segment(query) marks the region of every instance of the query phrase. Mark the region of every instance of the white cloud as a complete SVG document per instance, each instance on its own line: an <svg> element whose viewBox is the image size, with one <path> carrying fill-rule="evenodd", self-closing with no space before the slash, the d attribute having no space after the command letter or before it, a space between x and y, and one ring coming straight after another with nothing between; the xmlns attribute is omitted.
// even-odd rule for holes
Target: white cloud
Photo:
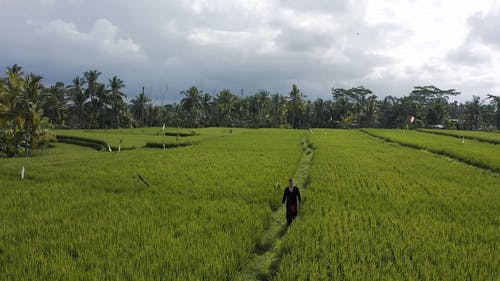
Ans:
<svg viewBox="0 0 500 281"><path fill-rule="evenodd" d="M55 19L44 25L39 28L39 34L49 41L55 40L58 44L67 45L67 47L77 46L80 48L97 48L95 51L113 55L126 56L141 56L141 47L133 41L130 37L126 38L121 38L119 35L119 28L106 19L98 19L94 22L92 27L88 33L79 31L74 23L64 21L60 19Z"/></svg>
<svg viewBox="0 0 500 281"><path fill-rule="evenodd" d="M262 28L257 30L247 31L237 31L217 30L206 28L195 28L188 33L187 38L190 41L194 44L201 45L214 45L223 48L239 48L244 51L259 54L269 53L275 51L276 47L274 42L279 33L279 31L266 28Z"/></svg>

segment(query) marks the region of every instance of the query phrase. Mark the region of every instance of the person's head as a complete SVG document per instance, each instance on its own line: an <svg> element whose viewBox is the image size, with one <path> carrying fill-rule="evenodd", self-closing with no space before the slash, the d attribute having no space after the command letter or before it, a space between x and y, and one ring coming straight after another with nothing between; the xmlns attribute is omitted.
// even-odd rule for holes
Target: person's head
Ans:
<svg viewBox="0 0 500 281"><path fill-rule="evenodd" d="M290 178L289 181L289 187L293 187L294 183L294 182L292 178Z"/></svg>

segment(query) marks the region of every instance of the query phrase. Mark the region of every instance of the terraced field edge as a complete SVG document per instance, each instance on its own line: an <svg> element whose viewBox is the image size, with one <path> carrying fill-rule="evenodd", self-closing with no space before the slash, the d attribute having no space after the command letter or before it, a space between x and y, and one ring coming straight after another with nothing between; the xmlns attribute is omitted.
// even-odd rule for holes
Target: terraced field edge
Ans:
<svg viewBox="0 0 500 281"><path fill-rule="evenodd" d="M484 138L476 136L460 135L457 131L457 134L450 133L438 131L425 130L417 129L417 131L432 134L441 135L453 137L458 138L463 138L476 141L489 143L494 144L500 144L500 141L495 140L491 139Z"/></svg>
<svg viewBox="0 0 500 281"><path fill-rule="evenodd" d="M474 166L478 168L490 171L497 173L500 173L500 169L489 166L479 161L476 161L463 157L457 155L446 151L435 149L430 148L423 146L415 144L397 141L388 137L377 135L361 129L360 131L365 134L372 137L383 140L387 142L399 144L399 145L415 149L428 151L432 153L448 157L466 164Z"/></svg>

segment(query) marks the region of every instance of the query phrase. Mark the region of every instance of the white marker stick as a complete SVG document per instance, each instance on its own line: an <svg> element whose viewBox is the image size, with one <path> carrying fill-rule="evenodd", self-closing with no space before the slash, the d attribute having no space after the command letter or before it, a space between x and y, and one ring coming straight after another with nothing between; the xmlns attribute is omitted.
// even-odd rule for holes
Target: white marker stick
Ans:
<svg viewBox="0 0 500 281"><path fill-rule="evenodd" d="M21 179L24 179L25 173L25 168L26 167L22 166L21 173Z"/></svg>

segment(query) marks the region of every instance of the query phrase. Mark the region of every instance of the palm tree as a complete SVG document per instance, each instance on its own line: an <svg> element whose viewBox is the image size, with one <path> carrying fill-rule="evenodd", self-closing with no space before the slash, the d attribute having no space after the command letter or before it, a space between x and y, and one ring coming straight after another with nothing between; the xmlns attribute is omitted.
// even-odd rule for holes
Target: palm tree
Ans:
<svg viewBox="0 0 500 281"><path fill-rule="evenodd" d="M85 89L85 93L86 97L91 99L92 100L96 98L96 94L98 86L99 83L97 81L99 77L102 73L96 70L91 70L83 73L87 83L87 88Z"/></svg>
<svg viewBox="0 0 500 281"><path fill-rule="evenodd" d="M334 119L339 122L343 125L345 120L349 115L352 110L353 106L352 102L350 101L349 92L348 90L341 88L332 88L332 95L334 103L333 105L334 107L334 112L335 114Z"/></svg>
<svg viewBox="0 0 500 281"><path fill-rule="evenodd" d="M27 157L30 153L30 146L33 147L37 144L37 140L35 139L37 126L40 121L42 110L42 100L44 97L44 87L41 83L42 77L31 73L26 77L25 84L25 89L21 103L21 107L22 109L21 113L23 120L24 130L24 134L25 156Z"/></svg>
<svg viewBox="0 0 500 281"><path fill-rule="evenodd" d="M131 104L130 109L138 126L144 126L145 124L145 120L147 113L147 108L151 101L151 99L147 97L144 93L144 86L142 91L136 98L131 100Z"/></svg>
<svg viewBox="0 0 500 281"><path fill-rule="evenodd" d="M251 121L253 127L262 127L268 125L267 118L269 114L269 107L270 101L269 97L270 95L268 91L264 90L260 90L252 96L248 97L248 108Z"/></svg>
<svg viewBox="0 0 500 281"><path fill-rule="evenodd" d="M202 99L201 94L202 96L203 91L199 91L194 85L188 89L180 92L180 94L185 96L180 103L181 109L187 113L189 117L189 121L188 122L190 127L196 127L202 111L203 109L202 103Z"/></svg>
<svg viewBox="0 0 500 281"><path fill-rule="evenodd" d="M116 76L115 76L111 79L109 79L109 84L110 88L109 97L111 108L111 112L116 121L116 127L119 128L120 126L120 117L121 113L120 110L122 110L126 108L124 105L123 98L127 96L120 90L125 87L125 85L123 81Z"/></svg>
<svg viewBox="0 0 500 281"><path fill-rule="evenodd" d="M217 126L221 127L233 126L234 119L236 116L236 106L240 99L239 97L235 95L228 89L224 89L218 93L214 100L215 109L217 117Z"/></svg>
<svg viewBox="0 0 500 281"><path fill-rule="evenodd" d="M467 120L466 121L469 126L469 130L479 129L479 116L481 111L482 103L479 96L473 96L473 98L471 102L467 101L465 104L465 112Z"/></svg>
<svg viewBox="0 0 500 281"><path fill-rule="evenodd" d="M270 100L269 116L272 120L272 127L277 128L281 127L285 118L286 110L286 102L287 104L286 98L278 93L276 93L271 95Z"/></svg>
<svg viewBox="0 0 500 281"><path fill-rule="evenodd" d="M300 128L302 125L302 119L305 105L303 98L305 97L301 92L297 85L293 84L292 86L292 90L289 95L289 99L287 105L287 114L289 118L289 123L292 128Z"/></svg>
<svg viewBox="0 0 500 281"><path fill-rule="evenodd" d="M486 96L488 97L486 98L490 100L490 104L493 110L492 115L493 113L493 120L492 120L494 124L493 124L496 130L499 130L500 128L500 96L496 96L489 94Z"/></svg>
<svg viewBox="0 0 500 281"><path fill-rule="evenodd" d="M376 110L377 98L375 95L371 95L367 97L363 106L363 113L360 124L364 127L373 127L373 126L375 122Z"/></svg>
<svg viewBox="0 0 500 281"><path fill-rule="evenodd" d="M57 82L48 89L48 93L47 97L43 106L44 115L48 117L52 123L58 126L62 126L63 122L66 118L67 110L67 89L63 82Z"/></svg>
<svg viewBox="0 0 500 281"><path fill-rule="evenodd" d="M85 100L90 99L90 107L88 111L89 112L88 126L91 127L96 125L94 122L98 121L97 114L99 114L99 108L103 102L99 100L98 91L100 87L101 83L98 83L98 79L102 72L95 70L90 70L83 73L87 83L87 87L84 92Z"/></svg>
<svg viewBox="0 0 500 281"><path fill-rule="evenodd" d="M83 88L85 83L85 79L78 76L71 80L73 84L68 86L69 94L70 98L73 103L73 113L76 118L76 122L79 128L82 129L85 115L85 105L86 97Z"/></svg>
<svg viewBox="0 0 500 281"><path fill-rule="evenodd" d="M7 119L5 116L9 110L9 108L7 104L6 103L7 95L4 89L4 79L2 78L0 78L0 128L8 127L7 126Z"/></svg>
<svg viewBox="0 0 500 281"><path fill-rule="evenodd" d="M206 93L201 95L202 114L202 118L201 122L203 126L210 126L210 123L213 112L212 108L212 104L213 98L210 94Z"/></svg>
<svg viewBox="0 0 500 281"><path fill-rule="evenodd" d="M12 144L14 148L13 155L17 156L18 149L17 145L18 139L18 126L22 121L22 111L21 104L25 83L25 77L21 67L15 64L11 68L8 67L6 72L7 76L3 83L3 90L4 94L3 103L3 109L2 118L9 128L10 126L12 130Z"/></svg>
<svg viewBox="0 0 500 281"><path fill-rule="evenodd" d="M93 113L93 120L90 122L96 122L99 128L106 128L106 121L108 113L108 108L107 106L110 102L110 98L108 95L108 91L104 84L98 83L95 93L95 98L91 102L91 106Z"/></svg>

